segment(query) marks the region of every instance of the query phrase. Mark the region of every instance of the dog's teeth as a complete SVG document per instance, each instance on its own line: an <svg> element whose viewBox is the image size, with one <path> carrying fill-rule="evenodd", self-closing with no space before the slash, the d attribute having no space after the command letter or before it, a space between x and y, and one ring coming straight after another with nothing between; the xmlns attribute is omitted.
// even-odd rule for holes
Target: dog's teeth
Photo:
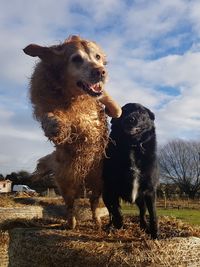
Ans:
<svg viewBox="0 0 200 267"><path fill-rule="evenodd" d="M78 81L77 84L77 86L81 87L81 88L89 94L93 96L98 96L102 94L102 89L103 83L101 82L97 82L99 83L94 84L87 82L82 81Z"/></svg>
<svg viewBox="0 0 200 267"><path fill-rule="evenodd" d="M101 90L102 88L102 83L100 82L99 81L98 86Z"/></svg>

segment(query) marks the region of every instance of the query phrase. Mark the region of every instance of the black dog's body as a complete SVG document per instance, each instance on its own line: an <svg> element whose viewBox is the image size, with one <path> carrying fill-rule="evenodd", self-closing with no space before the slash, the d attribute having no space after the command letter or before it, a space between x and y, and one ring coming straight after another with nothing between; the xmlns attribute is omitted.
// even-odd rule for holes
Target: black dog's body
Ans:
<svg viewBox="0 0 200 267"><path fill-rule="evenodd" d="M156 190L158 181L156 151L156 138L154 122L154 115L151 111L139 104L129 103L122 108L122 116L118 119L112 119L112 124L110 136L111 140L108 145L107 150L107 158L105 159L103 177L104 181L103 196L104 203L108 209L110 216L110 222L108 226L113 226L120 229L123 225L123 220L119 200L121 198L127 202L131 203L136 202L140 210L140 226L151 234L152 238L157 238L157 220L155 204ZM148 209L150 217L150 227L148 229L145 217L146 207Z"/></svg>

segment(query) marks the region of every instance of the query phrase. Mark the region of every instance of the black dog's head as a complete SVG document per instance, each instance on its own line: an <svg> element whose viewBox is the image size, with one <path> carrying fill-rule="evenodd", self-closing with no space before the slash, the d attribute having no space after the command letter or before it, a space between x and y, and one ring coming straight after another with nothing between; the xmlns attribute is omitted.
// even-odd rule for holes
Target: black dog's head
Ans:
<svg viewBox="0 0 200 267"><path fill-rule="evenodd" d="M147 108L141 105L141 104L134 103L130 103L125 105L122 107L122 114L120 118L111 120L112 128L112 130L119 128L127 135L134 137L140 136L144 134L145 132L149 132L150 130L154 129L154 123L155 117L153 113Z"/></svg>

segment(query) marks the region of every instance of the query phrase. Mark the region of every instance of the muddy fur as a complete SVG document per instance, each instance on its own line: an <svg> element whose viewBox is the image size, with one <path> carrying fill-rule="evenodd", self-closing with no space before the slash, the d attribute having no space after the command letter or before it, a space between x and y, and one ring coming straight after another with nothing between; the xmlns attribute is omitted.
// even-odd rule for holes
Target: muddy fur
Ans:
<svg viewBox="0 0 200 267"><path fill-rule="evenodd" d="M52 157L54 162L52 166L55 172L56 181L67 206L68 216L68 226L74 229L76 222L73 212L74 200L78 194L79 188L84 179L89 188L92 190L91 205L94 219L100 226L100 219L97 213L97 207L102 187L101 183L102 169L102 161L107 143L108 139L108 129L105 111L112 117L119 117L121 114L121 109L111 98L103 88L107 79L107 72L105 68L106 60L105 54L102 50L96 43L85 40L77 36L72 36L59 45L47 47L31 44L24 49L25 53L33 57L37 56L41 59L36 66L30 81L30 97L33 107L34 116L40 122L45 134L55 145L56 149L50 157L50 165ZM48 158L42 162L48 161Z"/></svg>

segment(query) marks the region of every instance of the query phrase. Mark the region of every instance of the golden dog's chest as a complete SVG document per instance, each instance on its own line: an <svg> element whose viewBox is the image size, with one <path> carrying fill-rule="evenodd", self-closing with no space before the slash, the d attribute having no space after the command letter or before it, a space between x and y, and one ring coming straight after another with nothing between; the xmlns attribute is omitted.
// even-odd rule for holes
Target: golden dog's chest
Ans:
<svg viewBox="0 0 200 267"><path fill-rule="evenodd" d="M80 114L72 124L72 135L75 134L81 139L83 138L87 140L88 140L89 143L95 143L99 140L100 134L101 136L104 132L104 120L101 119L97 111L91 110L91 111L89 114L85 113Z"/></svg>
<svg viewBox="0 0 200 267"><path fill-rule="evenodd" d="M103 109L103 105L98 102L98 100L87 96L78 98L74 101L72 105L65 108L66 109L58 110L54 113L63 123L63 131L67 130L69 134L68 136L68 140L66 140L66 146L72 146L69 150L79 150L79 146L81 145L82 149L86 149L85 145L86 146L94 145L98 146L102 141L102 137L104 139L107 132L107 128L106 117L105 113ZM67 136L67 133L62 133Z"/></svg>
<svg viewBox="0 0 200 267"><path fill-rule="evenodd" d="M103 115L102 110L103 109L101 104L97 102L98 101L90 97L86 97L86 99L79 99L73 106L73 110L71 110L73 114L72 119L72 127L75 131L85 135L86 137L98 135L103 133L101 128L103 127L104 129L105 121L105 115Z"/></svg>
<svg viewBox="0 0 200 267"><path fill-rule="evenodd" d="M100 120L98 114L98 112L96 111L91 111L90 114L82 114L79 118L80 126L79 124L80 128L82 126L83 128L88 127L94 127L94 128L99 126L100 124Z"/></svg>

